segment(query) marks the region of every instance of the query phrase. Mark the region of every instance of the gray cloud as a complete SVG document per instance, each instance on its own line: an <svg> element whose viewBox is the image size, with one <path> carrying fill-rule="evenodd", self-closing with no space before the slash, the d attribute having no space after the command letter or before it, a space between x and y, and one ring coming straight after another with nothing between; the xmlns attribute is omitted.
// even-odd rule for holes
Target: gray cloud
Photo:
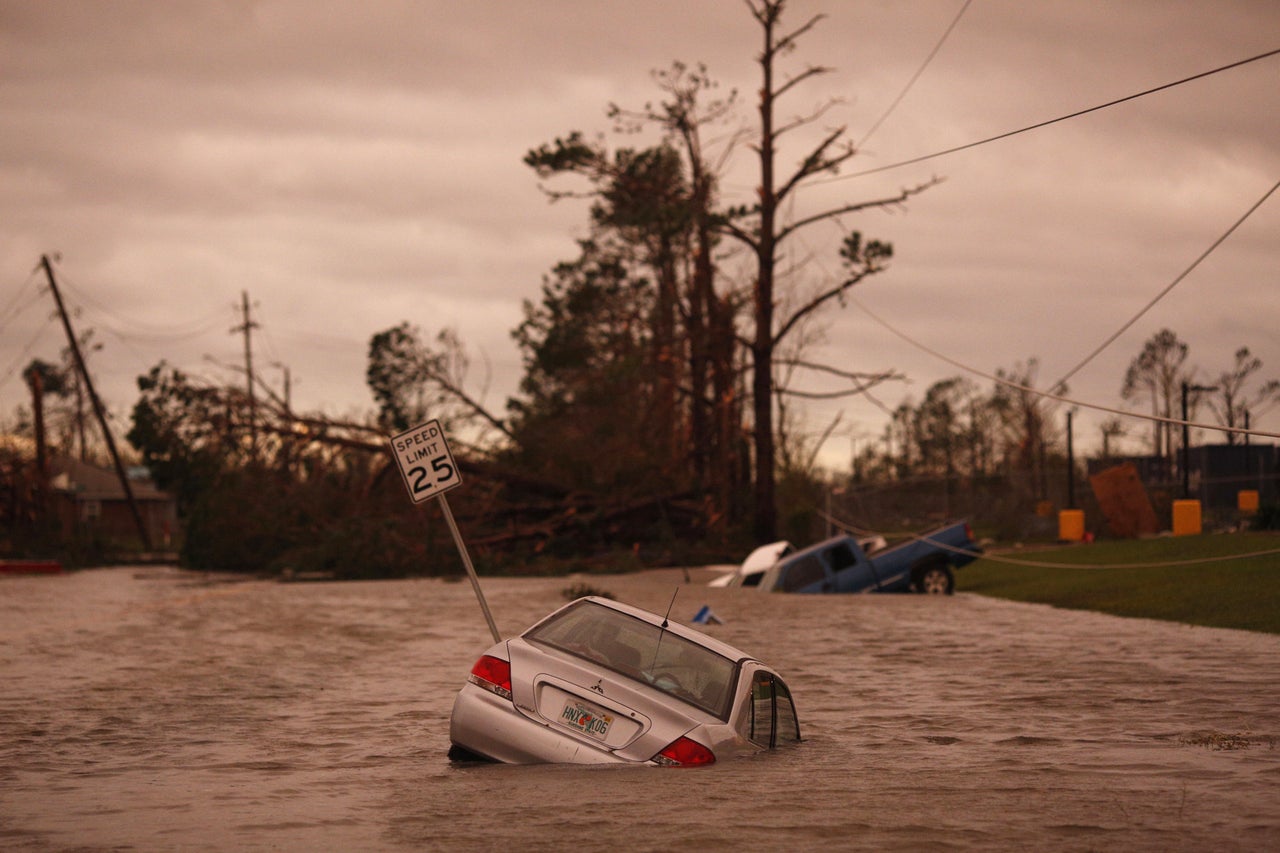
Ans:
<svg viewBox="0 0 1280 853"><path fill-rule="evenodd" d="M508 334L554 262L572 256L586 213L571 203L548 205L521 159L525 151L571 130L607 132L606 103L636 106L658 97L649 73L674 61L705 62L726 91L737 88L748 123L757 81L758 31L739 2L406 2L36 3L0 1L0 309L37 287L29 274L43 252L60 251L72 298L106 346L93 362L107 399L122 414L134 398L133 379L162 357L193 369L237 360L233 307L245 289L259 305L266 355L292 368L298 405L343 413L371 405L362 377L368 337L405 319L432 331L451 325L493 365L492 406L514 391L519 364ZM851 217L842 223L896 243L892 271L858 289L859 298L910 336L983 372L1039 357L1045 383L1067 371L1176 276L1280 176L1280 115L1275 57L1071 121L901 169L817 185L799 195L795 215L842 200L881 197L937 175L947 179L900 211ZM1273 2L1023 3L975 1L941 52L848 171L882 166L1032 124L1274 49L1280 10ZM1079 398L1115 406L1123 368L1153 332L1169 326L1192 345L1192 359L1210 373L1227 367L1236 348L1246 344L1280 376L1275 282L1280 251L1280 200L1272 199L1191 276L1071 383ZM879 117L960 8L960 1L824 3L795 2L790 22L826 13L790 61L835 69L785 104L799 115L835 96L843 100L813 131L844 123L855 140ZM822 357L847 369L899 368L913 384L880 390L890 406L958 370L901 341L852 306L825 316ZM25 397L17 369L34 357L55 359L62 342L44 304L0 320L0 406L7 413ZM801 293L837 272L835 231L812 232L793 248L807 263L789 286ZM879 433L884 415L864 401L809 406L815 431L840 412L860 441ZM756 176L744 147L732 159L725 191L747 199ZM811 134L788 139L779 166L795 163ZM200 329L176 341L160 331ZM1273 412L1260 428L1279 429Z"/></svg>

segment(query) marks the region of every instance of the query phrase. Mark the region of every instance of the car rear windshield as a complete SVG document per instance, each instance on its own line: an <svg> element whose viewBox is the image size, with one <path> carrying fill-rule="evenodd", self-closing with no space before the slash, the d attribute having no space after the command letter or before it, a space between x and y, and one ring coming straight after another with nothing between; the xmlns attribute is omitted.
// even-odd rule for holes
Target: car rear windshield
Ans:
<svg viewBox="0 0 1280 853"><path fill-rule="evenodd" d="M579 601L524 634L525 639L552 647L608 668L722 719L727 720L738 663L711 650L657 626L591 601Z"/></svg>

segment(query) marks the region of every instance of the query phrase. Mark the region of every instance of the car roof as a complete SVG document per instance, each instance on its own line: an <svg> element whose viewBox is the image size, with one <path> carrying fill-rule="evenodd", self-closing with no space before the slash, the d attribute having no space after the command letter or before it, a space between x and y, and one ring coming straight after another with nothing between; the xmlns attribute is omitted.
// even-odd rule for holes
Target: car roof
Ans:
<svg viewBox="0 0 1280 853"><path fill-rule="evenodd" d="M851 542L856 541L856 538L845 534L841 534L823 540L779 558L779 562L794 562L799 558L823 551L840 542Z"/></svg>
<svg viewBox="0 0 1280 853"><path fill-rule="evenodd" d="M692 628L668 619L666 630L675 635L707 648L735 662L750 661L758 661L756 657ZM661 628L664 617L644 609L613 600L597 596L586 596L558 609L555 613L583 601L587 601L628 615Z"/></svg>

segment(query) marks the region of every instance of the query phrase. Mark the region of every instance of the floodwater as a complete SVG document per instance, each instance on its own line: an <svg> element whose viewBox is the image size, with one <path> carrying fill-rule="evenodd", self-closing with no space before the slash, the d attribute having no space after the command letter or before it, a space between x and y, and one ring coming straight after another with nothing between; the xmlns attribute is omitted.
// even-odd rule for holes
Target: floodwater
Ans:
<svg viewBox="0 0 1280 853"><path fill-rule="evenodd" d="M686 622L705 603L724 621L705 630L774 664L793 687L806 742L795 748L695 769L453 765L445 757L451 699L491 637L469 583L434 580L283 584L158 569L114 568L50 577L0 578L0 848L8 850L824 850L1280 850L1280 637L1057 610L975 596L786 596L684 583L679 569L588 579L623 601L664 612L678 586L672 617ZM485 579L482 583L500 631L512 635L563 602L570 579Z"/></svg>

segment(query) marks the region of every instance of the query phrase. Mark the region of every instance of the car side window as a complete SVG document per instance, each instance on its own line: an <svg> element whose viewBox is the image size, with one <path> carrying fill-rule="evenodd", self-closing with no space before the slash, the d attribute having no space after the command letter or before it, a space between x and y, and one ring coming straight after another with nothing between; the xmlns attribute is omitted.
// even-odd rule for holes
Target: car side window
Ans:
<svg viewBox="0 0 1280 853"><path fill-rule="evenodd" d="M801 739L799 728L798 718L790 692L781 679L774 676L775 702L775 745L783 745L797 742Z"/></svg>
<svg viewBox="0 0 1280 853"><path fill-rule="evenodd" d="M840 543L832 548L829 553L829 560L833 571L838 571L856 565L857 560L853 552L848 543Z"/></svg>
<svg viewBox="0 0 1280 853"><path fill-rule="evenodd" d="M754 675L751 688L750 717L748 729L748 739L760 746L768 748L800 741L798 720L789 690L777 675L764 671L759 671Z"/></svg>
<svg viewBox="0 0 1280 853"><path fill-rule="evenodd" d="M825 580L825 572L822 562L816 554L811 554L793 562L788 568L783 581L783 591L791 592Z"/></svg>
<svg viewBox="0 0 1280 853"><path fill-rule="evenodd" d="M760 746L767 747L772 746L773 710L771 680L770 674L763 672L757 672L752 681L750 697L751 712L747 735L748 739Z"/></svg>

